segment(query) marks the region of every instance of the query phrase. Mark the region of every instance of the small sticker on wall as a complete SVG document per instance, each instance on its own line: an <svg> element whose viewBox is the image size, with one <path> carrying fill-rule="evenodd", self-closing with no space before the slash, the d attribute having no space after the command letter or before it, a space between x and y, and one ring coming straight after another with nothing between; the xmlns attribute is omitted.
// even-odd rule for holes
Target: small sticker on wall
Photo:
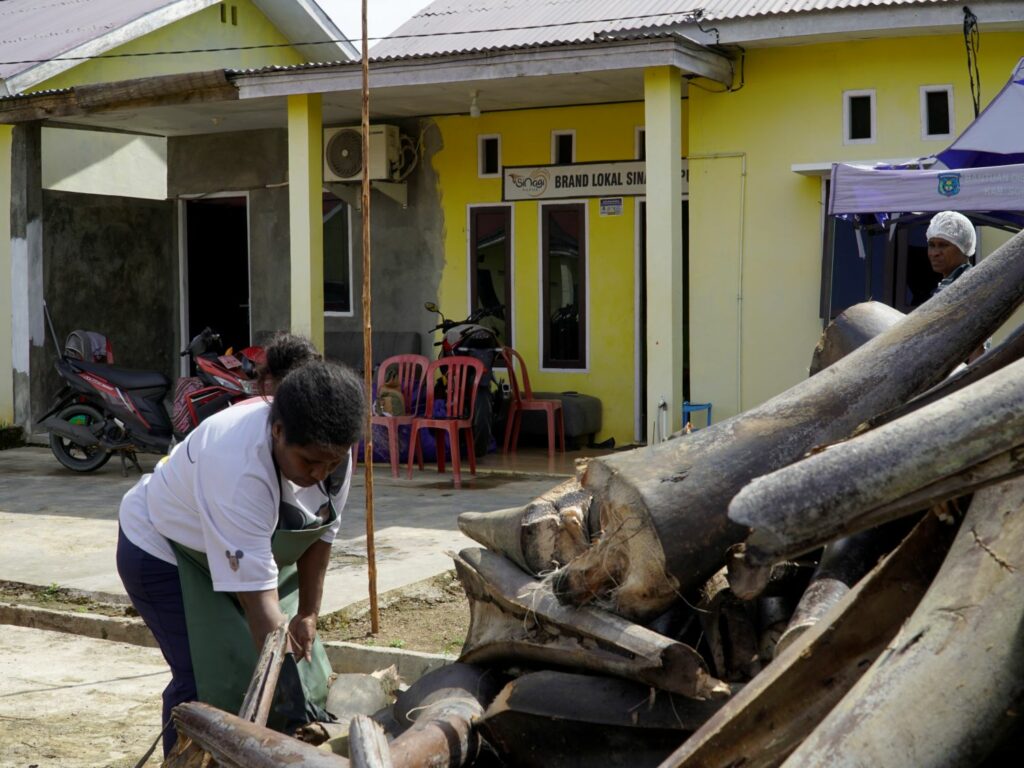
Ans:
<svg viewBox="0 0 1024 768"><path fill-rule="evenodd" d="M600 216L618 216L622 215L623 209L623 198L619 197L613 198L604 198L600 199Z"/></svg>

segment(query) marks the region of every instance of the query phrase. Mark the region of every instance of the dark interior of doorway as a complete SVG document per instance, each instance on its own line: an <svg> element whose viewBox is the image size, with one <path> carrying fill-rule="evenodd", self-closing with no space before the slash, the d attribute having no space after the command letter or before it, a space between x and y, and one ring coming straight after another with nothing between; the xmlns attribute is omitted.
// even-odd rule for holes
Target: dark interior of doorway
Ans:
<svg viewBox="0 0 1024 768"><path fill-rule="evenodd" d="M249 283L247 203L245 197L219 197L210 199L187 201L186 206L186 222L188 321L188 340L208 326L221 335L225 347L242 348L250 344Z"/></svg>
<svg viewBox="0 0 1024 768"><path fill-rule="evenodd" d="M650 429L647 416L646 400L647 382L647 350L646 346L647 316L646 269L647 261L646 212L647 204L643 200L640 204L640 250L638 279L639 283L639 298L640 380L639 402L640 406L640 422L645 433ZM684 199L681 203L682 244L682 280L683 314L683 401L690 401L690 301L688 289L689 283L689 201Z"/></svg>

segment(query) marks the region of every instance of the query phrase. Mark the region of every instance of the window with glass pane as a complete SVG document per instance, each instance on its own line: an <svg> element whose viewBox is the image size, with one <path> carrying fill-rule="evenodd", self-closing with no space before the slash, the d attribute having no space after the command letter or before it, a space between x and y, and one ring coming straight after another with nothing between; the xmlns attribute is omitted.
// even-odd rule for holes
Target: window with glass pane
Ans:
<svg viewBox="0 0 1024 768"><path fill-rule="evenodd" d="M551 368L584 368L586 363L585 335L586 317L584 231L585 212L582 204L544 206L543 211L543 303L546 315L544 330L544 366Z"/></svg>
<svg viewBox="0 0 1024 768"><path fill-rule="evenodd" d="M349 208L347 204L333 196L325 195L323 199L323 260L324 282L324 308L326 312L352 313L349 224Z"/></svg>
<svg viewBox="0 0 1024 768"><path fill-rule="evenodd" d="M507 206L470 208L470 248L472 307L492 309L499 306L498 317L486 317L481 323L494 329L502 344L511 346L512 312L511 289L511 208Z"/></svg>

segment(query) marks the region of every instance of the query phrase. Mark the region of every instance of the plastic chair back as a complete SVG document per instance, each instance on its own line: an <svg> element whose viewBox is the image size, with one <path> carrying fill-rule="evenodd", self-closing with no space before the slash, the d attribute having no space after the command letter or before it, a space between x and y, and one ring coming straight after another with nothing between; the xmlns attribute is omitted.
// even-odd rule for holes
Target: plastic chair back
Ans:
<svg viewBox="0 0 1024 768"><path fill-rule="evenodd" d="M513 400L518 401L525 399L529 400L534 399L525 362L521 354L513 348L506 346L501 349L506 364L510 381L510 387Z"/></svg>
<svg viewBox="0 0 1024 768"><path fill-rule="evenodd" d="M485 374L486 368L480 360L470 356L453 356L435 360L430 363L426 375L427 391L426 418L433 418L436 398L433 383L439 375L444 375L447 379L445 406L445 419L467 419L472 420L478 388L477 384Z"/></svg>
<svg viewBox="0 0 1024 768"><path fill-rule="evenodd" d="M402 394L406 415L416 414L423 394L424 384L427 379L426 373L431 362L424 355L410 354L390 356L379 365L377 377L377 393L381 392L388 377L388 373L397 368L397 387Z"/></svg>

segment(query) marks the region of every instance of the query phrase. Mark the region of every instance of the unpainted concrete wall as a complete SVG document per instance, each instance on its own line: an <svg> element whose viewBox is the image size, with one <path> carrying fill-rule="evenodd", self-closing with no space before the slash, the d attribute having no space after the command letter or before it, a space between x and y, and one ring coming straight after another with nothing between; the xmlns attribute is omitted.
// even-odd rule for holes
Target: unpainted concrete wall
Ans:
<svg viewBox="0 0 1024 768"><path fill-rule="evenodd" d="M287 328L290 316L290 293L288 206L287 169L287 130L271 130L170 138L168 142L168 192L171 197L234 191L250 191L250 275L253 339L261 343L272 331ZM408 208L375 191L371 201L373 276L373 326L375 331L412 331L422 334L422 352L432 354L431 338L424 332L434 324L434 317L421 308L425 301L436 301L444 262L444 226L438 181L432 167L431 156L440 149L440 134L431 120L398 121L403 134L417 140L423 131L424 153L408 180ZM361 331L362 232L360 211L352 206L353 317L329 316L325 331ZM359 194L359 185L344 185L342 198L355 203Z"/></svg>
<svg viewBox="0 0 1024 768"><path fill-rule="evenodd" d="M173 202L50 191L43 191L44 243L43 252L45 296L60 343L75 329L95 330L106 335L113 345L116 366L161 371L173 381L178 371L178 276L177 241ZM61 384L53 366L55 358L52 342L46 340L46 364L32 368L32 402L35 417L45 411Z"/></svg>

